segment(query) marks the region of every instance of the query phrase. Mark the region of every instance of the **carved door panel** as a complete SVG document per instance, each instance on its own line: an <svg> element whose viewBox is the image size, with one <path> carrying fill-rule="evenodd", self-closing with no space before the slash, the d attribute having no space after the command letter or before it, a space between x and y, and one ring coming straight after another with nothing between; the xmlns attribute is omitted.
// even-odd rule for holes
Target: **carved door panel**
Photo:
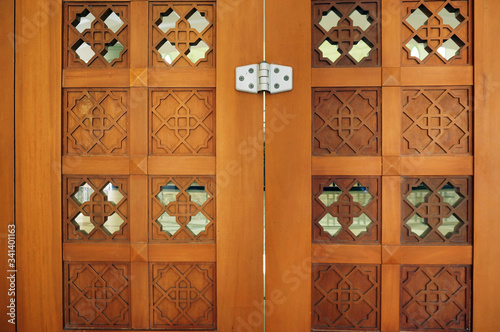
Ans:
<svg viewBox="0 0 500 332"><path fill-rule="evenodd" d="M483 125L474 83L474 27L482 18L474 15L485 2L461 0L402 0L330 1L312 0L285 7L274 1L266 1L266 23L267 59L296 68L294 90L286 95L271 95L266 98L266 123L273 123L283 111L289 115L289 123L282 128L265 128L272 136L266 147L266 293L268 316L266 321L267 331L342 331L346 330L387 331L429 330L436 331L470 331L473 323L488 331L488 320L477 308L486 309L484 302L474 301L477 315L472 316L472 300L476 286L484 301L484 291L479 282L472 287L472 273L482 268L473 264L473 249L484 254L486 249L472 239L492 228L478 219L475 181L484 174L473 173L484 161L475 158L475 122ZM484 280L486 273L476 273L477 280Z"/></svg>

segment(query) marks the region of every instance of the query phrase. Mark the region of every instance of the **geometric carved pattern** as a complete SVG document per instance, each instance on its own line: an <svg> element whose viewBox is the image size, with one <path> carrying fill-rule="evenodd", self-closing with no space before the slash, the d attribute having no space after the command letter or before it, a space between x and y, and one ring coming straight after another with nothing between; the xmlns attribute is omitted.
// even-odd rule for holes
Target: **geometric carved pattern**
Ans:
<svg viewBox="0 0 500 332"><path fill-rule="evenodd" d="M198 90L174 89L172 90L153 90L151 93L151 113L150 117L151 143L151 154L160 155L215 155L215 90Z"/></svg>
<svg viewBox="0 0 500 332"><path fill-rule="evenodd" d="M312 15L312 67L373 67L380 66L380 0L374 1L331 1L313 0Z"/></svg>
<svg viewBox="0 0 500 332"><path fill-rule="evenodd" d="M128 67L128 44L129 40L128 17L129 5L121 3L109 3L93 2L88 4L80 3L70 3L65 5L65 39L66 43L65 48L65 66L76 68L90 67L95 68L105 68L109 67L118 68L124 68Z"/></svg>
<svg viewBox="0 0 500 332"><path fill-rule="evenodd" d="M121 263L65 263L65 328L71 329L74 328L111 328L116 329L130 327L130 310L129 265Z"/></svg>
<svg viewBox="0 0 500 332"><path fill-rule="evenodd" d="M443 331L471 331L471 266L401 266L401 303L400 328L405 331L410 330Z"/></svg>
<svg viewBox="0 0 500 332"><path fill-rule="evenodd" d="M199 263L195 264L187 263L175 263L171 264L151 263L151 324L153 328L174 329L202 329L207 330L216 328L216 316L215 263Z"/></svg>
<svg viewBox="0 0 500 332"><path fill-rule="evenodd" d="M151 185L150 190L151 196L151 210L150 214L151 218L150 222L151 226L150 239L155 240L172 241L179 242L206 241L213 242L215 238L215 178L210 176L196 177L187 177L178 176L174 177L155 177L151 179ZM199 197L190 190L194 186L202 191L203 202L198 200ZM161 196L163 191L171 188L173 193L171 199L166 195L166 202L164 196ZM201 225L197 225L199 231L194 231L193 225L199 224L200 219L203 221Z"/></svg>
<svg viewBox="0 0 500 332"><path fill-rule="evenodd" d="M379 155L381 151L381 111L380 89L374 88L351 89L341 88L315 88L313 92L313 155Z"/></svg>
<svg viewBox="0 0 500 332"><path fill-rule="evenodd" d="M88 177L77 177L69 176L64 179L66 184L64 187L64 202L63 211L65 219L64 236L66 242L95 241L128 241L129 237L128 210L128 179L124 177L94 176ZM86 189L89 193L80 196L81 189Z"/></svg>
<svg viewBox="0 0 500 332"><path fill-rule="evenodd" d="M313 226L313 243L380 243L380 235L381 206L380 201L381 177L363 177L313 177L313 206L312 210Z"/></svg>
<svg viewBox="0 0 500 332"><path fill-rule="evenodd" d="M403 154L472 154L472 140L473 132L471 102L471 88L417 88L417 89L403 89Z"/></svg>
<svg viewBox="0 0 500 332"><path fill-rule="evenodd" d="M127 155L128 109L129 99L128 90L86 89L67 89L64 94L63 131L65 137L63 145L64 145L64 155Z"/></svg>
<svg viewBox="0 0 500 332"><path fill-rule="evenodd" d="M471 11L472 1L464 0L403 0L402 34L403 48L402 56L403 64L410 65L424 64L429 65L462 65L472 63L472 49L471 45L472 35L472 18Z"/></svg>
<svg viewBox="0 0 500 332"><path fill-rule="evenodd" d="M312 331L335 330L378 330L380 326L380 267L376 265L322 264L313 264L312 281Z"/></svg>
<svg viewBox="0 0 500 332"><path fill-rule="evenodd" d="M204 1L195 3L181 2L161 2L157 3L153 2L150 4L151 30L150 41L151 39L150 66L155 67L215 67L215 2ZM199 27L197 25L200 21L207 22ZM166 23L165 18L171 18Z"/></svg>
<svg viewBox="0 0 500 332"><path fill-rule="evenodd" d="M464 176L456 177L435 177L415 178L407 177L402 179L402 191L403 195L402 210L402 216L403 222L401 231L403 243L442 244L465 243L472 243L472 178Z"/></svg>

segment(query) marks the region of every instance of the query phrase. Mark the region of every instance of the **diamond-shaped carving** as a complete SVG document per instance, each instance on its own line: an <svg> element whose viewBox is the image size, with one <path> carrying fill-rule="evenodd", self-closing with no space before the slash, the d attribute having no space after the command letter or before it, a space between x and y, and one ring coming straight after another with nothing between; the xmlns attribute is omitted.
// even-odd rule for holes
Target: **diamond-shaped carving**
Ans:
<svg viewBox="0 0 500 332"><path fill-rule="evenodd" d="M328 58L331 62L335 62L342 54L341 50L338 48L338 44L333 42L329 39L328 38L317 48L321 51L323 58Z"/></svg>
<svg viewBox="0 0 500 332"><path fill-rule="evenodd" d="M164 39L158 46L157 49L163 59L169 64L171 64L180 54L180 53L175 46L171 44L168 40Z"/></svg>
<svg viewBox="0 0 500 332"><path fill-rule="evenodd" d="M323 193L319 196L319 200L327 207L334 203L338 201L339 197L342 192L340 188L334 183L333 183L328 186L323 188Z"/></svg>
<svg viewBox="0 0 500 332"><path fill-rule="evenodd" d="M354 202L361 204L359 205L366 206L373 198L373 197L369 192L366 187L362 186L358 181L349 191L349 193L352 197Z"/></svg>
<svg viewBox="0 0 500 332"><path fill-rule="evenodd" d="M458 193L456 188L450 183L449 183L443 187L439 192L439 193L443 199L444 202L449 204L453 207L456 207L464 198L463 196Z"/></svg>
<svg viewBox="0 0 500 332"><path fill-rule="evenodd" d="M76 29L77 31L81 33L86 30L91 28L92 23L95 19L94 15L87 10L86 9L81 13L76 15L76 19L72 22L72 24Z"/></svg>
<svg viewBox="0 0 500 332"><path fill-rule="evenodd" d="M412 11L411 15L405 20L416 30L417 30L421 27L426 24L428 20L431 15L425 6L421 5L420 7Z"/></svg>
<svg viewBox="0 0 500 332"><path fill-rule="evenodd" d="M371 24L372 20L369 15L369 12L363 10L359 7L357 7L349 16L353 22L353 25L356 26L360 27L362 30L366 30Z"/></svg>
<svg viewBox="0 0 500 332"><path fill-rule="evenodd" d="M338 222L338 218L332 216L328 213L317 223L322 227L324 231L328 233L332 236L335 237L342 229L342 225Z"/></svg>
<svg viewBox="0 0 500 332"><path fill-rule="evenodd" d="M372 47L368 44L366 43L364 39L363 39L358 42L354 44L354 45L349 52L349 53L358 63L366 57L368 57L371 51Z"/></svg>
<svg viewBox="0 0 500 332"><path fill-rule="evenodd" d="M351 226L349 226L349 230L355 235L358 237L363 233L367 232L369 227L373 224L373 222L367 215L363 213L358 217L354 217Z"/></svg>
<svg viewBox="0 0 500 332"><path fill-rule="evenodd" d="M155 221L161 226L161 231L165 232L171 236L173 236L181 227L177 222L175 216L172 216L165 212Z"/></svg>
<svg viewBox="0 0 500 332"><path fill-rule="evenodd" d="M94 190L88 183L84 183L80 186L79 186L77 191L71 196L75 202L79 205L81 205L86 202L90 201L90 198L94 191Z"/></svg>
<svg viewBox="0 0 500 332"><path fill-rule="evenodd" d="M190 44L188 53L187 54L188 59L194 64L195 64L200 60L205 58L207 53L208 52L210 48L203 40L200 39L194 43Z"/></svg>
<svg viewBox="0 0 500 332"><path fill-rule="evenodd" d="M428 224L427 220L423 218L417 214L416 214L412 217L411 217L407 224L411 229L411 231L417 235L422 238L431 230L431 228Z"/></svg>
<svg viewBox="0 0 500 332"><path fill-rule="evenodd" d="M432 192L431 191L425 184L421 184L420 186L414 187L411 188L411 191L407 198L412 204L416 207L420 206L420 204L425 203L429 196Z"/></svg>
<svg viewBox="0 0 500 332"><path fill-rule="evenodd" d="M96 54L92 48L89 44L81 40L75 44L73 48L74 51L78 57L80 59L86 63L89 63L90 61L95 55Z"/></svg>
<svg viewBox="0 0 500 332"><path fill-rule="evenodd" d="M71 221L75 227L77 231L79 231L86 235L90 234L95 227L92 223L89 216L86 216L81 213L78 213L76 217Z"/></svg>
<svg viewBox="0 0 500 332"><path fill-rule="evenodd" d="M449 239L450 238L455 234L458 234L460 230L464 225L462 221L457 218L455 214L454 214L448 218L443 218L441 226L438 227L439 232Z"/></svg>
<svg viewBox="0 0 500 332"><path fill-rule="evenodd" d="M209 21L205 18L204 14L200 13L198 10L194 9L194 11L188 17L188 21L191 27L192 28L196 30L200 33L202 33L209 24Z"/></svg>
<svg viewBox="0 0 500 332"><path fill-rule="evenodd" d="M209 194L205 191L205 187L200 185L195 181L189 186L189 187L186 191L189 195L191 197L191 201L196 203L201 207L209 198Z"/></svg>
<svg viewBox="0 0 500 332"><path fill-rule="evenodd" d="M454 57L460 54L460 50L464 45L464 44L458 37L454 36L453 37L447 40L443 43L443 46L438 49L438 53L442 55L446 60L449 60Z"/></svg>
<svg viewBox="0 0 500 332"><path fill-rule="evenodd" d="M334 27L338 26L339 21L342 15L338 13L333 8L328 11L328 12L324 13L318 24L326 31L330 30Z"/></svg>
<svg viewBox="0 0 500 332"><path fill-rule="evenodd" d="M203 214L204 213L200 212L198 214L193 217L191 217L191 219L187 225L186 228L187 228L196 236L198 236L201 232L205 231L206 227L210 222Z"/></svg>
<svg viewBox="0 0 500 332"><path fill-rule="evenodd" d="M168 185L162 186L161 190L156 196L161 203L165 206L169 205L170 203L175 202L179 193L180 192L178 188L174 183L170 181L170 182L166 184Z"/></svg>
<svg viewBox="0 0 500 332"><path fill-rule="evenodd" d="M181 18L180 17L173 9L168 9L165 13L161 14L161 15L160 19L156 22L157 26L165 33L167 33L170 29L174 29L176 26L177 21Z"/></svg>
<svg viewBox="0 0 500 332"><path fill-rule="evenodd" d="M442 19L444 24L450 25L453 29L455 29L466 19L461 15L459 10L454 8L449 4L448 3L439 13L439 15Z"/></svg>
<svg viewBox="0 0 500 332"><path fill-rule="evenodd" d="M424 42L419 38L416 36L407 43L406 46L410 51L412 57L415 57L421 60L423 60L428 57L430 51L426 42Z"/></svg>
<svg viewBox="0 0 500 332"><path fill-rule="evenodd" d="M109 29L115 33L122 27L123 27L124 23L118 14L117 14L110 9L106 11L102 18L108 29Z"/></svg>
<svg viewBox="0 0 500 332"><path fill-rule="evenodd" d="M105 186L102 192L106 197L106 200L110 202L114 205L116 205L123 199L124 195L120 192L119 187L113 185L112 183L108 182Z"/></svg>
<svg viewBox="0 0 500 332"><path fill-rule="evenodd" d="M122 225L125 221L116 213L114 213L110 216L106 218L108 219L103 223L102 228L110 235L114 234L115 232L119 231Z"/></svg>
<svg viewBox="0 0 500 332"><path fill-rule="evenodd" d="M121 54L124 49L124 47L119 41L115 40L111 42L106 44L104 49L102 53L101 53L105 60L111 63L117 59L119 59Z"/></svg>

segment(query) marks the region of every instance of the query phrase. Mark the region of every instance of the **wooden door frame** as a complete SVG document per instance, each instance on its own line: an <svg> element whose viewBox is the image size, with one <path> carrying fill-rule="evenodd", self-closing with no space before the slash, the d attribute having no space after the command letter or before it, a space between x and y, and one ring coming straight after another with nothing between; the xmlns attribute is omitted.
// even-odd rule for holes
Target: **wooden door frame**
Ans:
<svg viewBox="0 0 500 332"><path fill-rule="evenodd" d="M267 0L266 5L266 49L268 62L294 66L294 89L290 94L274 95L267 98L267 124L276 118L274 110L287 110L295 116L287 127L273 135L273 141L267 142L266 171L266 208L267 216L266 237L267 269L266 292L269 304L266 326L271 332L284 328L288 331L304 331L311 328L311 233L310 228L311 198L310 185L312 168L322 170L323 164L304 165L304 160L311 160L310 142L311 138L310 117L311 98L310 17L310 1L292 1L283 6L276 1ZM467 68L462 68L466 74L461 81L465 85L469 84L473 75L475 86L474 101L474 181L473 304L473 330L491 332L497 329L497 314L499 310L500 284L495 281L500 273L500 247L497 243L500 236L500 224L496 220L500 214L500 204L496 203L494 189L500 185L500 135L497 129L500 124L500 94L497 90L500 86L500 68L497 58L500 47L496 44L488 44L500 29L500 22L495 18L500 9L500 2L493 0L474 0L474 74ZM396 57L388 56L390 63L385 62L384 67L399 66L400 42L399 31L400 13L387 11L381 15L393 28L390 40L383 40L386 54L395 53ZM384 274L397 277L382 282L382 297L399 296L399 267L388 265ZM399 306L395 300L395 306L381 308L382 315L399 315ZM351 77L341 77L337 80L330 77L321 77L321 82L317 80L314 84L336 81L343 86ZM383 331L398 331L399 327L381 317ZM391 213L390 221L393 227L400 227L400 216L395 211ZM367 81L383 81L383 74L378 68L378 74L364 76ZM382 10L391 8L401 0L382 0ZM360 167L381 168L381 162ZM429 75L429 85L440 77ZM399 155L399 146L387 147ZM469 158L465 169L471 172L472 165ZM393 111L399 116L399 102ZM389 199L399 199L394 192ZM391 238L390 241L399 243L399 238ZM392 111L385 105L382 110Z"/></svg>
<svg viewBox="0 0 500 332"><path fill-rule="evenodd" d="M34 0L16 0L17 51L16 56L16 138L16 199L18 234L18 331L63 331L62 228L61 164L62 32L62 0L50 0L40 3ZM262 137L262 97L239 93L234 90L234 67L261 61L263 46L263 26L259 24L263 11L262 1L218 0L217 5L217 112L217 146L216 169L218 185L217 210L217 238L217 252L217 281L218 331L245 330L249 320L262 322L251 331L263 330L263 313L259 305L263 300L262 256L263 246L263 208L262 195L263 173L263 155L256 149L253 154L244 153L238 148L250 139ZM245 50L235 56L235 50ZM219 31L232 31L225 34Z"/></svg>

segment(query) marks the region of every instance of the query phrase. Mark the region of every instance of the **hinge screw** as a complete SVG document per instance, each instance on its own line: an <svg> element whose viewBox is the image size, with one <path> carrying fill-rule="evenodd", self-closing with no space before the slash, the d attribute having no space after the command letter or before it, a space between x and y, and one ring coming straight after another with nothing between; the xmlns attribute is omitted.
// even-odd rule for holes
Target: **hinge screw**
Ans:
<svg viewBox="0 0 500 332"><path fill-rule="evenodd" d="M240 76L239 79L240 81L244 81L244 76Z"/></svg>
<svg viewBox="0 0 500 332"><path fill-rule="evenodd" d="M284 75L284 80L287 81L289 81L289 77L287 74L285 77Z"/></svg>
<svg viewBox="0 0 500 332"><path fill-rule="evenodd" d="M249 88L252 89L254 88L254 84L250 83L252 84L249 84Z"/></svg>
<svg viewBox="0 0 500 332"><path fill-rule="evenodd" d="M279 68L275 68L274 72L276 73L276 74L280 72Z"/></svg>
<svg viewBox="0 0 500 332"><path fill-rule="evenodd" d="M249 71L250 74L254 73L254 69L252 68L250 68Z"/></svg>
<svg viewBox="0 0 500 332"><path fill-rule="evenodd" d="M278 89L280 88L280 85L276 83L274 86L277 90Z"/></svg>

